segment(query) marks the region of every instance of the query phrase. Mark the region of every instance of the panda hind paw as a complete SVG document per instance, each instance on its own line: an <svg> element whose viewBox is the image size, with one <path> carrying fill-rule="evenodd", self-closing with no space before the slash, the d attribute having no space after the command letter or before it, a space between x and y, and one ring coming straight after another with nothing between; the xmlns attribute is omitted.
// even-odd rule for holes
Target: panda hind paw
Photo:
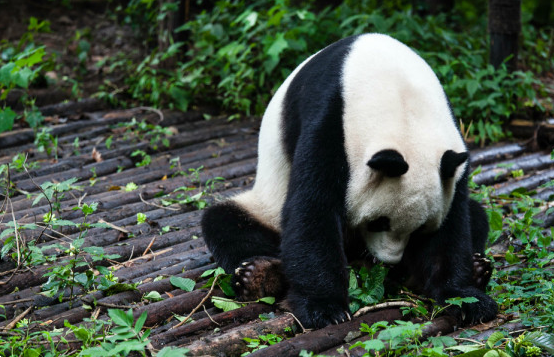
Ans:
<svg viewBox="0 0 554 357"><path fill-rule="evenodd" d="M283 296L286 289L286 285L281 266L281 261L277 258L262 256L257 256L241 262L234 272L234 289L238 299L242 301L253 301L268 296L279 298Z"/></svg>
<svg viewBox="0 0 554 357"><path fill-rule="evenodd" d="M491 277L493 268L491 261L481 254L476 252L473 256L473 281L475 286L481 290L484 291Z"/></svg>

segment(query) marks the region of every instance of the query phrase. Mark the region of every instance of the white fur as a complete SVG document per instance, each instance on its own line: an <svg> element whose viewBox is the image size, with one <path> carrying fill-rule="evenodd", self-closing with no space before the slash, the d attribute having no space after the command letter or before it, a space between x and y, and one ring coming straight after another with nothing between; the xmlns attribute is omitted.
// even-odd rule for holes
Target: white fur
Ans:
<svg viewBox="0 0 554 357"><path fill-rule="evenodd" d="M297 73L315 54L314 54L298 66L287 78L279 88L271 100L265 112L261 123L258 147L258 164L255 183L252 190L238 195L233 198L237 203L248 211L259 221L278 232L281 230L281 210L285 202L290 173L290 165L283 144L282 119L282 108L288 87Z"/></svg>
<svg viewBox="0 0 554 357"><path fill-rule="evenodd" d="M359 228L364 234L367 246L373 255L384 262L399 263L411 233L424 224L428 230L438 229L450 207L454 190L453 179L444 186L440 176L440 160L446 150L466 151L462 138L457 130L441 85L433 72L423 59L405 45L385 35L369 34L360 37L355 41L343 67L343 96L345 103L344 117L345 145L351 176L347 190L347 208L351 225ZM385 149L394 149L402 155L409 166L408 172L398 178L388 178L368 167L367 163L374 154ZM364 224L384 215L390 219L391 230L387 232L370 233L365 230ZM455 182L462 176L464 164L456 171Z"/></svg>

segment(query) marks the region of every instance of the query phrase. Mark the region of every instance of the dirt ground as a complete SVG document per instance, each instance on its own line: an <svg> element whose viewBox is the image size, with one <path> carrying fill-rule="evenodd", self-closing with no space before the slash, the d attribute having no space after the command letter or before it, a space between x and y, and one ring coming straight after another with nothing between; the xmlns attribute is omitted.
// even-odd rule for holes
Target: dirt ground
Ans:
<svg viewBox="0 0 554 357"><path fill-rule="evenodd" d="M138 32L118 21L116 11L117 1L95 0L70 0L70 6L59 0L0 0L0 40L9 42L16 45L27 30L31 17L35 17L39 22L46 20L50 23L50 32L34 34L33 42L37 45L45 45L48 53L55 57L56 67L47 73L46 81L42 80L33 84L30 94L37 97L37 106L53 104L76 96L86 98L97 92L100 85L107 79L120 84L124 78L118 78L117 73L109 75L106 67L110 64L98 65L110 57L115 58L124 54L126 58L141 59L148 51L146 44L139 39ZM79 43L82 40L90 45L85 61L81 64L78 59ZM79 83L79 89L77 93L71 91L74 80ZM10 101L18 101L13 96Z"/></svg>

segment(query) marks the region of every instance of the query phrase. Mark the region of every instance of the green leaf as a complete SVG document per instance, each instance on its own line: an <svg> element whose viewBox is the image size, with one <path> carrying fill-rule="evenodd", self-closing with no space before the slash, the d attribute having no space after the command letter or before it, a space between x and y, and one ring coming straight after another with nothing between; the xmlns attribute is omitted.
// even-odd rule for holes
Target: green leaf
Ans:
<svg viewBox="0 0 554 357"><path fill-rule="evenodd" d="M126 312L122 310L116 309L108 309L108 314L115 324L121 326L125 326L131 328L133 324L133 318L132 309L130 309Z"/></svg>
<svg viewBox="0 0 554 357"><path fill-rule="evenodd" d="M188 352L189 354L189 350L185 348L165 347L163 349L158 352L156 356L159 357L185 357Z"/></svg>
<svg viewBox="0 0 554 357"><path fill-rule="evenodd" d="M193 290L195 286L195 281L191 279L173 276L171 276L170 279L170 283L174 286L183 290L189 292Z"/></svg>
<svg viewBox="0 0 554 357"><path fill-rule="evenodd" d="M499 331L496 331L488 338L486 343L487 347L492 348L494 347L496 343L503 339L504 339L504 335Z"/></svg>
<svg viewBox="0 0 554 357"><path fill-rule="evenodd" d="M134 328L135 332L138 334L141 330L147 318L147 313L145 310L138 318Z"/></svg>
<svg viewBox="0 0 554 357"><path fill-rule="evenodd" d="M147 216L143 213L139 212L138 214L137 212L137 223L140 224L145 223L147 219Z"/></svg>
<svg viewBox="0 0 554 357"><path fill-rule="evenodd" d="M262 302L271 305L275 303L275 297L264 297L257 300L260 302Z"/></svg>
<svg viewBox="0 0 554 357"><path fill-rule="evenodd" d="M14 121L17 116L16 114L11 108L7 107L2 110L0 110L0 133L3 132L11 130L13 127Z"/></svg>
<svg viewBox="0 0 554 357"><path fill-rule="evenodd" d="M350 349L357 347L362 347L366 350L369 351L371 350L380 351L386 348L384 344L381 340L377 339L373 339L366 341L362 342L358 342L351 346Z"/></svg>
<svg viewBox="0 0 554 357"><path fill-rule="evenodd" d="M144 296L145 299L152 301L159 301L163 300L160 293L156 291L151 291L145 295Z"/></svg>
<svg viewBox="0 0 554 357"><path fill-rule="evenodd" d="M525 336L525 340L530 342L553 355L554 355L554 335L544 332L539 331L535 331L530 333Z"/></svg>
<svg viewBox="0 0 554 357"><path fill-rule="evenodd" d="M225 312L237 309L243 307L244 304L241 304L229 299L214 296L213 298L212 296L212 301L215 306L221 309Z"/></svg>
<svg viewBox="0 0 554 357"><path fill-rule="evenodd" d="M470 98L472 98L479 87L480 86L478 81L476 80L469 80L466 85L466 88Z"/></svg>
<svg viewBox="0 0 554 357"><path fill-rule="evenodd" d="M492 230L502 230L503 226L503 219L502 214L500 211L496 210L492 210L491 212L490 210L490 226Z"/></svg>
<svg viewBox="0 0 554 357"><path fill-rule="evenodd" d="M448 304L454 305L460 307L461 307L463 303L475 303L479 301L477 298L473 297L463 297L465 298L458 297L454 297L456 298L447 299L444 301Z"/></svg>

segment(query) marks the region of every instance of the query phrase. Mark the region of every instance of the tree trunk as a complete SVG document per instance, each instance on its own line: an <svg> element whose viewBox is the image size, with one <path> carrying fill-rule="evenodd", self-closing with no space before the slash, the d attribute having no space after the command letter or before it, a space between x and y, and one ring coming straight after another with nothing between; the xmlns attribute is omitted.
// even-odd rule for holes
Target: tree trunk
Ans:
<svg viewBox="0 0 554 357"><path fill-rule="evenodd" d="M521 27L521 0L489 0L489 17L490 49L490 54L489 61L496 69L510 56L506 63L509 70L512 71L516 69L517 65L518 39Z"/></svg>

